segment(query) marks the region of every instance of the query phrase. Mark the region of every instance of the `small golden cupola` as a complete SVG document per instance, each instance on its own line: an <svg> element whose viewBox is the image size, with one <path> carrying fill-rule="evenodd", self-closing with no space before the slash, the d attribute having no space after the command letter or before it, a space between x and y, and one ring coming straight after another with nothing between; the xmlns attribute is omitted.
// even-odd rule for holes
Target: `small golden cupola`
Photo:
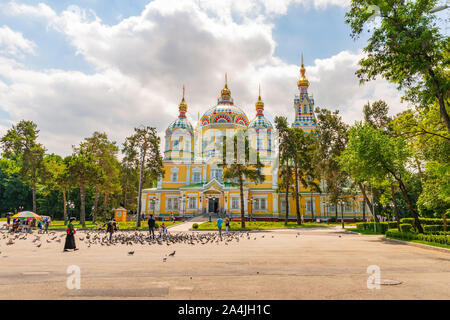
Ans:
<svg viewBox="0 0 450 320"><path fill-rule="evenodd" d="M264 107L264 103L261 98L261 89L259 84L259 93L258 100L255 105L258 117L260 114L261 116L263 115Z"/></svg>
<svg viewBox="0 0 450 320"><path fill-rule="evenodd" d="M224 101L230 101L231 95L231 93L227 85L227 74L225 74L225 85L221 92L221 100Z"/></svg>
<svg viewBox="0 0 450 320"><path fill-rule="evenodd" d="M187 109L187 105L185 101L185 87L183 84L183 94L181 103L179 105L179 117L181 118L185 118L186 116Z"/></svg>
<svg viewBox="0 0 450 320"><path fill-rule="evenodd" d="M301 76L297 84L299 89L302 87L308 87L309 85L309 81L306 79L305 72L306 71L303 63L303 53L301 56L301 66L300 70Z"/></svg>

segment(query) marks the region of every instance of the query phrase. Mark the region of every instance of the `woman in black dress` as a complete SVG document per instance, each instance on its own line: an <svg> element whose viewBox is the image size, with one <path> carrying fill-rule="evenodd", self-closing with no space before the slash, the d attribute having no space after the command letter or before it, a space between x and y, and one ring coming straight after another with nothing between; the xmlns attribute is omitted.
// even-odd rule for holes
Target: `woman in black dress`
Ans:
<svg viewBox="0 0 450 320"><path fill-rule="evenodd" d="M65 244L64 251L68 251L68 249L73 249L74 251L78 250L76 247L74 235L76 232L74 228L73 221L77 220L73 217L71 218L70 218L67 230L66 229L67 233Z"/></svg>

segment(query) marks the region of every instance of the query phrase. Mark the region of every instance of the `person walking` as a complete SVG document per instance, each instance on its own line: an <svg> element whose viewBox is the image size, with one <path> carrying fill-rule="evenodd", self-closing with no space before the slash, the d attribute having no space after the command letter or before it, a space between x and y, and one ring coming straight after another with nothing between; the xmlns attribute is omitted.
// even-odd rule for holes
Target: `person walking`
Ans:
<svg viewBox="0 0 450 320"><path fill-rule="evenodd" d="M73 224L76 219L73 217L71 217L69 221L68 227L66 230L67 234L64 248L64 252L66 252L70 249L72 249L75 251L79 249L76 247L74 235L75 235L76 231Z"/></svg>
<svg viewBox="0 0 450 320"><path fill-rule="evenodd" d="M107 230L105 231L110 234L109 239L110 242L112 242L112 235L115 230L115 225L114 227L115 221L114 217L113 219L109 221L107 225Z"/></svg>
<svg viewBox="0 0 450 320"><path fill-rule="evenodd" d="M44 228L44 233L47 233L48 235L48 229L50 222L49 218L46 218L44 223L45 229Z"/></svg>
<svg viewBox="0 0 450 320"><path fill-rule="evenodd" d="M7 224L9 227L11 220L11 216L9 215L7 215Z"/></svg>
<svg viewBox="0 0 450 320"><path fill-rule="evenodd" d="M226 234L228 234L230 227L230 222L228 217L227 216L225 220L226 228Z"/></svg>
<svg viewBox="0 0 450 320"><path fill-rule="evenodd" d="M39 230L38 233L43 233L43 225L42 221L40 221L38 222L38 226Z"/></svg>
<svg viewBox="0 0 450 320"><path fill-rule="evenodd" d="M221 241L222 239L222 227L223 221L221 217L220 216L217 220L217 225L220 237Z"/></svg>
<svg viewBox="0 0 450 320"><path fill-rule="evenodd" d="M150 215L149 220L148 218L149 235L150 236L151 236L153 240L155 237L154 231L155 225L155 218L154 220L153 215Z"/></svg>

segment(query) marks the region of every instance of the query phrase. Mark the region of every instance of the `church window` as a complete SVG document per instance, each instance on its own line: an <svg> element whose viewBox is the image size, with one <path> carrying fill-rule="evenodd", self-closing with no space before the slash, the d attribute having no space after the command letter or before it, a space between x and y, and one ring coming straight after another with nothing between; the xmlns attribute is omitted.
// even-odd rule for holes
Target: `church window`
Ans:
<svg viewBox="0 0 450 320"><path fill-rule="evenodd" d="M193 175L193 182L198 183L201 181L201 173L199 172L194 172Z"/></svg>
<svg viewBox="0 0 450 320"><path fill-rule="evenodd" d="M188 203L188 208L191 209L195 209L196 207L196 198L194 197L190 197Z"/></svg>
<svg viewBox="0 0 450 320"><path fill-rule="evenodd" d="M172 182L177 182L178 180L178 173L172 173Z"/></svg>
<svg viewBox="0 0 450 320"><path fill-rule="evenodd" d="M234 209L239 209L240 207L240 201L239 197L232 197L231 200L232 198L231 208Z"/></svg>

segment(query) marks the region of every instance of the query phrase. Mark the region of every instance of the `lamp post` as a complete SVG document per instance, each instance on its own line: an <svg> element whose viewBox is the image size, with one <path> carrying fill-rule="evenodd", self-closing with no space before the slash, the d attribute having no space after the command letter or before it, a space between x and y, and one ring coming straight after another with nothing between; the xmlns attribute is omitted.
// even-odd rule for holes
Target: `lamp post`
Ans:
<svg viewBox="0 0 450 320"><path fill-rule="evenodd" d="M345 226L344 223L343 208L344 201L342 200L338 200L338 203L341 207L341 219L342 227L344 230Z"/></svg>
<svg viewBox="0 0 450 320"><path fill-rule="evenodd" d="M182 221L183 220L184 222L185 216L184 218L185 212L185 204L186 196L184 193L180 198L181 201L180 206L180 211L178 211L183 213Z"/></svg>

